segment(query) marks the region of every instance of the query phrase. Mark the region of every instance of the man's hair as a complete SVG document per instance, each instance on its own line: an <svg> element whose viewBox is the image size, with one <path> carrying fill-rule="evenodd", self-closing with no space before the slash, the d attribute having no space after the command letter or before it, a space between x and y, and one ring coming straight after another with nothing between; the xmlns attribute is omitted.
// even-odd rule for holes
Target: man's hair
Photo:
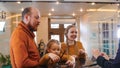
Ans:
<svg viewBox="0 0 120 68"><path fill-rule="evenodd" d="M31 12L32 7L28 7L24 9L22 13L22 21L24 18L25 14L30 14Z"/></svg>

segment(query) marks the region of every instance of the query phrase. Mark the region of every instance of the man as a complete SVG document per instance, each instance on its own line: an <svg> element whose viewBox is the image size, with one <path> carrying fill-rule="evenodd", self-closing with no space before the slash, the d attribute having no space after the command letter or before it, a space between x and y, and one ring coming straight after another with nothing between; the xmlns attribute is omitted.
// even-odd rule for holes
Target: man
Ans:
<svg viewBox="0 0 120 68"><path fill-rule="evenodd" d="M10 42L10 56L11 60L12 68L36 68L42 63L39 63L40 59L39 53L37 49L37 47L34 41L34 38L35 36L33 32L38 30L37 29L37 28L40 23L40 13L38 9L33 7L27 7L27 9L26 7L22 13L22 20L18 25L18 26L14 31L11 37ZM56 54L49 53L47 56L55 62L59 60L60 59L59 56L55 55Z"/></svg>

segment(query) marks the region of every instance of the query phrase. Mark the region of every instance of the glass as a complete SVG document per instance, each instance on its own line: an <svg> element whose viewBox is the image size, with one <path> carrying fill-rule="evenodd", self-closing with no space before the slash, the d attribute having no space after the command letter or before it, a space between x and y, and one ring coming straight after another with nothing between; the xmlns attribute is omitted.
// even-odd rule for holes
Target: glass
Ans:
<svg viewBox="0 0 120 68"><path fill-rule="evenodd" d="M59 41L60 41L60 39L59 35L51 35L51 39L55 39Z"/></svg>
<svg viewBox="0 0 120 68"><path fill-rule="evenodd" d="M68 28L66 27L72 24L64 24L64 28Z"/></svg>
<svg viewBox="0 0 120 68"><path fill-rule="evenodd" d="M59 28L59 24L51 24L51 28Z"/></svg>

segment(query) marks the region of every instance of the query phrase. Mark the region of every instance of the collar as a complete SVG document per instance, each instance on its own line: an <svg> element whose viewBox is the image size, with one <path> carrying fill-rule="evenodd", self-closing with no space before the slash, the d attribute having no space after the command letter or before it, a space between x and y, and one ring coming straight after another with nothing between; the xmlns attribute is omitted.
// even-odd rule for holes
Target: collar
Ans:
<svg viewBox="0 0 120 68"><path fill-rule="evenodd" d="M20 26L23 30L24 31L31 37L34 39L35 36L33 32L31 31L30 30L24 22L23 21L19 23L18 26Z"/></svg>

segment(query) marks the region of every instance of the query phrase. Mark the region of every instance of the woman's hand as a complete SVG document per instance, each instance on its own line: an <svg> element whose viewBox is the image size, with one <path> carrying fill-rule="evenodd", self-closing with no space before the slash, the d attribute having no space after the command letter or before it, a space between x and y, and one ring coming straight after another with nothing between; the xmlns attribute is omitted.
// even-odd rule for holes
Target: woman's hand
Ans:
<svg viewBox="0 0 120 68"><path fill-rule="evenodd" d="M79 55L84 54L85 54L85 50L81 49L79 49Z"/></svg>
<svg viewBox="0 0 120 68"><path fill-rule="evenodd" d="M64 64L66 64L71 67L74 67L75 65L75 58L73 56L69 57L73 60L69 60Z"/></svg>

